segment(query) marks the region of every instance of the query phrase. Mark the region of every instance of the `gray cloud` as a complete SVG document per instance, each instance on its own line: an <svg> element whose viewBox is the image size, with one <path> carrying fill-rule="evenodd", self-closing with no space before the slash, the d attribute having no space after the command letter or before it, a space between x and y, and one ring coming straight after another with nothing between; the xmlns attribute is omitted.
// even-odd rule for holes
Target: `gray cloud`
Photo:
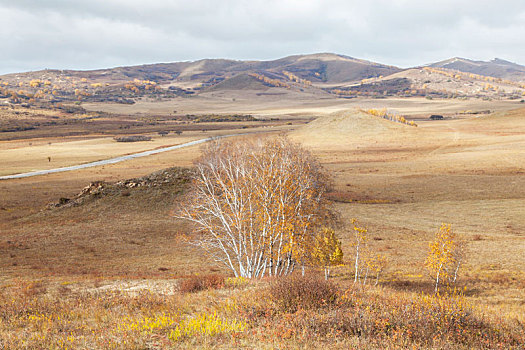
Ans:
<svg viewBox="0 0 525 350"><path fill-rule="evenodd" d="M504 58L524 64L525 59L525 46L519 40L525 36L525 3L521 0L508 0L503 3L483 0L444 0L434 3L418 0L197 0L190 1L140 0L0 0L0 73L51 68L89 69L125 65L222 57L238 59L270 59L298 53L333 52L399 66L411 66L457 56L479 59Z"/></svg>

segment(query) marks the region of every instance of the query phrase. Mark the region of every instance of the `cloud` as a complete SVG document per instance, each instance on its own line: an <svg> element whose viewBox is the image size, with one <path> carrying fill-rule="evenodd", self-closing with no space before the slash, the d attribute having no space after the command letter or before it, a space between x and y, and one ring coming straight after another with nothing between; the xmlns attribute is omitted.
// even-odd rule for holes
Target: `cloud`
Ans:
<svg viewBox="0 0 525 350"><path fill-rule="evenodd" d="M518 42L525 34L525 3L521 0L507 0L504 7L496 1L476 0L430 2L417 0L220 0L167 1L163 0L86 0L0 0L0 46L0 73L51 68L89 69L123 65L223 57L238 59L271 59L293 54L320 52L333 52L400 66L412 66L456 56L480 59L499 57L523 63L525 56L525 47Z"/></svg>

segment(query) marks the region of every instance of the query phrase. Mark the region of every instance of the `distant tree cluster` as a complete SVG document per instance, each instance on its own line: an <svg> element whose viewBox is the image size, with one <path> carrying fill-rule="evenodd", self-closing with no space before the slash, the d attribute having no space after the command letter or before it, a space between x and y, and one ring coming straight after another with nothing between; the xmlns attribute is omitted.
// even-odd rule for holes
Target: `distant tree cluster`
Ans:
<svg viewBox="0 0 525 350"><path fill-rule="evenodd" d="M114 140L118 142L134 142L145 141L149 141L153 138L152 137L140 135L132 135L134 136L129 136L115 137Z"/></svg>
<svg viewBox="0 0 525 350"><path fill-rule="evenodd" d="M283 82L277 79L273 79L261 74L253 73L249 75L257 79L270 86L275 87L283 87L289 89L292 87L288 84Z"/></svg>
<svg viewBox="0 0 525 350"><path fill-rule="evenodd" d="M303 79L292 73L288 71L283 71L282 73L290 80L297 83L301 84L305 87L311 86L312 84L312 82L306 79Z"/></svg>
<svg viewBox="0 0 525 350"><path fill-rule="evenodd" d="M412 126L417 127L417 124L413 121L409 121L403 116L396 115L388 112L386 108L378 110L379 109L373 109L361 110L364 112L368 114L392 121Z"/></svg>

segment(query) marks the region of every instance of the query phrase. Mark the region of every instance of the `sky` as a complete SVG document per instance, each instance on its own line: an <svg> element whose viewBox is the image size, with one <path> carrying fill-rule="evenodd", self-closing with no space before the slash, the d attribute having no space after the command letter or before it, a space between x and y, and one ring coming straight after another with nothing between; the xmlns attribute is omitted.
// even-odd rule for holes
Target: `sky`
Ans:
<svg viewBox="0 0 525 350"><path fill-rule="evenodd" d="M402 67L421 65L454 57L487 60L497 57L525 65L525 0L519 0L325 0L0 0L0 74L45 69L91 69L152 63L194 60L209 58L268 60L295 54L330 52Z"/></svg>

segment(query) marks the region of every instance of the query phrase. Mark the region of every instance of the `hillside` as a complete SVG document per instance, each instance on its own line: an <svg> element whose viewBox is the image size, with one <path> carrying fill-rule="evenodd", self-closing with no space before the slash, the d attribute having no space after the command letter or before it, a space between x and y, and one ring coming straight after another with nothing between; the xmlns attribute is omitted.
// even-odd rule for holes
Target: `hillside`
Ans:
<svg viewBox="0 0 525 350"><path fill-rule="evenodd" d="M62 103L83 102L133 104L142 99L152 99L157 101L194 96L210 91L221 92L227 97L234 97L245 90L263 90L275 88L300 94L309 99L322 98L329 94L335 97L353 98L357 97L420 96L440 98L473 97L477 98L520 99L525 95L525 67L499 59L486 62L455 58L422 67L405 69L331 53L321 53L306 55L296 55L268 61L246 61L222 59L206 59L190 62L163 63L86 71L62 70L48 70L0 75L0 103L53 108L61 107Z"/></svg>
<svg viewBox="0 0 525 350"><path fill-rule="evenodd" d="M512 80L517 81L525 81L525 66L521 65L497 58L490 61L477 61L457 57L427 65L431 67L451 69L463 72L478 74L480 75Z"/></svg>
<svg viewBox="0 0 525 350"><path fill-rule="evenodd" d="M402 139L414 134L418 131L415 127L387 120L364 112L358 109L334 113L317 119L291 133L292 138L305 144L311 147L333 147L338 148L342 145L357 144L367 141L380 139L384 141L391 139Z"/></svg>
<svg viewBox="0 0 525 350"><path fill-rule="evenodd" d="M145 96L160 98L172 98L197 94L203 89L233 78L230 82L216 86L216 90L227 90L244 89L249 80L245 77L250 74L268 87L280 87L299 91L304 87L320 85L320 86L354 82L370 78L388 75L400 71L399 68L335 54L319 54L291 56L269 61L240 61L220 59L205 59L192 62L184 62L164 63L86 71L60 70L47 70L32 72L8 74L0 77L0 97L11 103L33 103L37 102L51 104L70 101L108 102L130 104L137 98ZM245 82L238 85L241 80Z"/></svg>

